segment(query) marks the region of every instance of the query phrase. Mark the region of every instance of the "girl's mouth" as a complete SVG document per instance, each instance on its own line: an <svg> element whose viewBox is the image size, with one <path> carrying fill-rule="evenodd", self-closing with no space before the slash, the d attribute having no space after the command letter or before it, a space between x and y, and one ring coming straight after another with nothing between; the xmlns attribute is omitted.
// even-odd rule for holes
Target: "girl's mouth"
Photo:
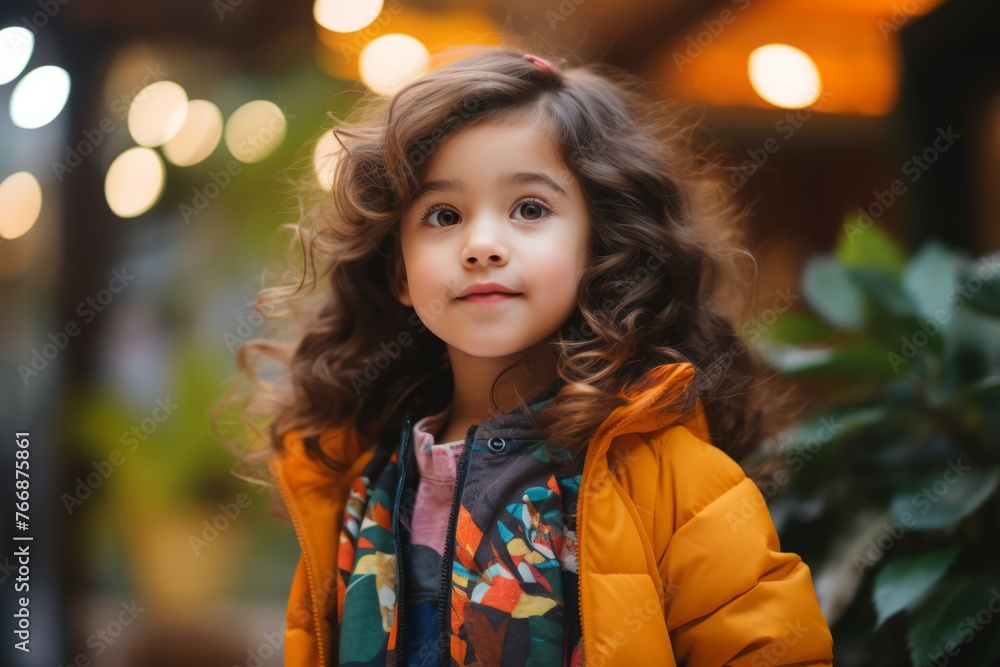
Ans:
<svg viewBox="0 0 1000 667"><path fill-rule="evenodd" d="M460 301L483 304L498 303L521 295L517 294L498 292L490 292L488 293L480 293L472 294L459 298Z"/></svg>

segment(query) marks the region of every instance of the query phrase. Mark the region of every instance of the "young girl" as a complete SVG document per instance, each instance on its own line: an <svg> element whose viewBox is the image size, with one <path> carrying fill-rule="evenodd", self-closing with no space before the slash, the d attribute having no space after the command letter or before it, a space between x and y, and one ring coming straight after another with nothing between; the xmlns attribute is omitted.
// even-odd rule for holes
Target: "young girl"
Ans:
<svg viewBox="0 0 1000 667"><path fill-rule="evenodd" d="M783 553L762 495L737 462L779 425L780 402L762 381L767 369L740 340L717 297L741 250L734 231L738 211L714 163L692 149L692 133L641 82L610 66L593 64L566 70L539 56L495 46L476 50L411 82L384 103L373 101L358 121L337 126L332 191L299 225L307 268L298 285L263 289L257 303L284 300L325 278L327 290L300 313L305 325L291 341L252 340L241 348L237 362L262 390L253 398L271 409L269 466L302 548L292 580L284 636L285 665L690 665L832 665L832 639L814 593L809 569L796 554ZM270 385L251 372L248 354L256 350L288 366L290 385Z"/></svg>

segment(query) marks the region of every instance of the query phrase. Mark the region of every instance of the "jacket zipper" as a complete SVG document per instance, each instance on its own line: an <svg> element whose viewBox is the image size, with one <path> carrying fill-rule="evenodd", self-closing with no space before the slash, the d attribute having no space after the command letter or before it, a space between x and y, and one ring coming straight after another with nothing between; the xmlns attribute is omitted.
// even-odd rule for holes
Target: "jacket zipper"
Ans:
<svg viewBox="0 0 1000 667"><path fill-rule="evenodd" d="M404 556L399 526L399 512L406 471L408 466L407 455L411 431L411 425L409 415L404 419L404 438L399 459L401 463L400 470L400 477L398 482L395 503L393 533L397 556L396 561L396 568L399 593L396 602L396 613L399 614L396 641L396 657L395 664L399 667L403 667L404 663L405 639L403 632L403 626L405 606L404 575L405 566L403 562Z"/></svg>
<svg viewBox="0 0 1000 667"><path fill-rule="evenodd" d="M315 578L304 539L304 535L295 506L289 502L289 496L284 487L284 474L282 466L281 474L277 476L279 491L288 510L299 542L302 555L305 563L314 625L314 632L316 636L318 652L320 659L320 667L326 662L325 649L320 628L320 620L316 591Z"/></svg>
<svg viewBox="0 0 1000 667"><path fill-rule="evenodd" d="M443 558L441 576L441 588L439 592L439 655L441 667L450 667L451 662L450 637L449 626L450 628L451 585L458 509L471 454L473 436L479 424L474 424L468 428L465 440L465 447L460 458L456 473L456 481L446 535L446 541L443 552Z"/></svg>

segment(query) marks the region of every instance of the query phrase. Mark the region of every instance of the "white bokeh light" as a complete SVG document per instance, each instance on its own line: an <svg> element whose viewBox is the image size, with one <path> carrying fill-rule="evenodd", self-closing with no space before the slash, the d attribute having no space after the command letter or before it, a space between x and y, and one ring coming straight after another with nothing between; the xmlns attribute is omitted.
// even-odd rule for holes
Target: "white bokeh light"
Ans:
<svg viewBox="0 0 1000 667"><path fill-rule="evenodd" d="M390 96L409 80L426 72L428 68L429 53L426 47L414 37L398 33L394 33L381 36L371 41L362 49L359 65L362 82L380 95Z"/></svg>
<svg viewBox="0 0 1000 667"><path fill-rule="evenodd" d="M162 147L168 161L178 166L190 166L205 160L214 150L222 137L223 118L220 110L215 104L207 100L193 100L188 103L186 118L180 131Z"/></svg>
<svg viewBox="0 0 1000 667"><path fill-rule="evenodd" d="M327 131L317 142L313 154L313 164L316 177L321 187L325 190L331 190L337 162L344 149L331 130Z"/></svg>
<svg viewBox="0 0 1000 667"><path fill-rule="evenodd" d="M384 0L316 0L313 7L313 16L317 23L324 28L334 32L347 33L363 29L374 21L382 10Z"/></svg>
<svg viewBox="0 0 1000 667"><path fill-rule="evenodd" d="M0 84L5 84L12 81L23 72L32 54L34 46L34 35L24 27L13 26L0 30Z"/></svg>
<svg viewBox="0 0 1000 667"><path fill-rule="evenodd" d="M129 131L133 138L139 146L154 147L162 145L174 137L182 128L186 119L188 100L187 92L177 83L165 80L155 82L139 91L129 106L127 120Z"/></svg>
<svg viewBox="0 0 1000 667"><path fill-rule="evenodd" d="M15 239L29 231L38 219L41 211L42 203L42 191L39 183L35 176L28 172L22 171L10 175L0 183L0 211L4 212L0 218L0 237L7 239Z"/></svg>
<svg viewBox="0 0 1000 667"><path fill-rule="evenodd" d="M105 195L109 206L116 215L123 218L135 217L147 211L156 203L163 191L165 180L165 170L163 162L158 153L150 148L134 147L125 151L116 158L109 167L105 181Z"/></svg>
<svg viewBox="0 0 1000 667"><path fill-rule="evenodd" d="M36 129L44 126L56 118L65 106L70 90L70 75L62 68L50 65L36 68L24 76L16 85L11 95L10 104L10 118L16 126L27 129Z"/></svg>
<svg viewBox="0 0 1000 667"><path fill-rule="evenodd" d="M777 106L785 108L800 108L808 106L819 98L821 91L821 82L818 68L808 54L798 48L785 44L769 44L757 48L750 54L748 62L749 77L754 90L765 100Z"/></svg>
<svg viewBox="0 0 1000 667"><path fill-rule="evenodd" d="M224 135L227 148L234 157L244 163L253 163L261 161L267 157L279 147L285 136L287 125L284 114L275 103L265 100L254 100L243 105L233 112L226 124Z"/></svg>

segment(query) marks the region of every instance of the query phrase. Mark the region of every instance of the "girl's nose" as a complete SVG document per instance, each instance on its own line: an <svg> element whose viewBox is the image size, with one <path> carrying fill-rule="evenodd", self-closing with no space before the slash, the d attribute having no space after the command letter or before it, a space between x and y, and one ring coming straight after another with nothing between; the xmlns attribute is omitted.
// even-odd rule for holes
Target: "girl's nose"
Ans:
<svg viewBox="0 0 1000 667"><path fill-rule="evenodd" d="M503 265L507 263L507 256L506 252L498 251L494 252L489 250L478 251L470 249L463 253L464 263L472 265L476 264L489 265Z"/></svg>
<svg viewBox="0 0 1000 667"><path fill-rule="evenodd" d="M499 220L487 219L486 215L468 225L469 235L462 253L463 264L504 265L509 260L509 252L501 237L502 235L500 229L503 221Z"/></svg>

